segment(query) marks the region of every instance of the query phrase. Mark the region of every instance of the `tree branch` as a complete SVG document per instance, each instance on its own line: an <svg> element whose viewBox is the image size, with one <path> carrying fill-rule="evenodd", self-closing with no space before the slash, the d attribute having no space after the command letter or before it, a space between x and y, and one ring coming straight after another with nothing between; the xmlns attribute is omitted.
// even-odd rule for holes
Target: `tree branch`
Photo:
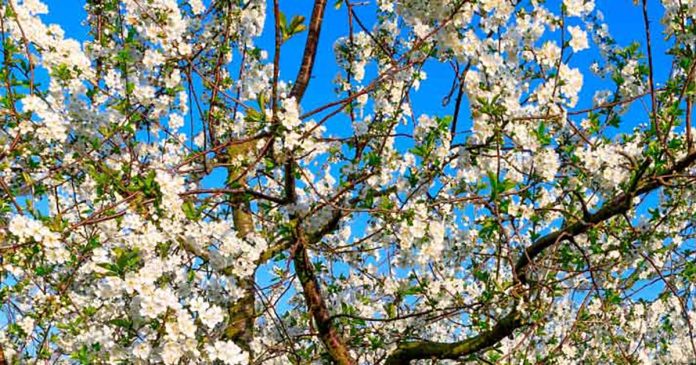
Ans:
<svg viewBox="0 0 696 365"><path fill-rule="evenodd" d="M225 337L234 341L241 347L250 353L250 360L253 356L250 344L253 339L253 334L255 318L255 299L254 276L252 273L251 277L239 278L239 285L244 291L244 295L238 300L230 304L228 308L228 323L225 329ZM239 199L233 206L233 221L238 237L243 238L247 237L254 229L253 221L249 202L243 199ZM245 177L248 169L233 170L228 168L228 175L227 180L229 184L234 182L240 186L242 190L247 190L247 185ZM234 161L238 156L242 156L255 147L255 143L250 142L243 144L230 146L227 151L230 161Z"/></svg>
<svg viewBox="0 0 696 365"><path fill-rule="evenodd" d="M308 34L302 61L297 77L290 95L291 97L295 97L298 104L306 91L314 64L320 32L323 21L324 12L326 7L326 0L316 0L314 4L310 21Z"/></svg>
<svg viewBox="0 0 696 365"><path fill-rule="evenodd" d="M663 185L664 181L674 178L673 174L683 170L690 166L696 159L696 153L691 153L658 176L654 176L648 179L648 181L642 184L639 183L640 177L644 173L647 166L643 165L634 178L631 182L628 191L617 196L608 202L600 209L594 213L590 214L582 221L573 223L542 237L537 240L529 247L525 251L518 259L515 268L519 281L525 283L527 278L525 272L529 264L547 248L561 241L578 235L584 233L591 227L617 215L628 211L632 204L632 200L635 196L650 192Z"/></svg>
<svg viewBox="0 0 696 365"><path fill-rule="evenodd" d="M696 159L696 153L691 153L675 164L658 175L649 177L641 185L640 181L649 164L649 160L642 164L629 184L628 190L608 202L596 212L591 214L582 222L576 222L546 235L538 239L519 256L515 268L517 279L520 283L526 283L527 279L526 271L529 265L548 248L563 240L568 239L585 232L591 227L629 210L632 205L632 200L636 196L648 193L662 186L666 181L677 177L676 173L688 168ZM462 341L451 343L445 343L422 341L407 342L400 344L397 348L387 359L385 365L407 365L411 360L424 359L456 359L491 347L523 325L513 309L509 314L502 319L490 330Z"/></svg>
<svg viewBox="0 0 696 365"><path fill-rule="evenodd" d="M402 344L387 358L385 365L408 365L411 360L422 359L457 359L477 352L490 347L494 345L512 333L514 329L519 328L522 324L517 313L513 311L499 321L492 329L479 335L458 342L448 343L424 341L410 342Z"/></svg>
<svg viewBox="0 0 696 365"><path fill-rule="evenodd" d="M299 228L296 235L297 243L293 259L297 275L303 288L303 294L308 308L316 324L319 335L333 361L337 364L342 365L352 365L357 364L350 355L348 349L340 335L332 324L332 318L322 295L319 284L314 272L313 266L306 249L304 235Z"/></svg>
<svg viewBox="0 0 696 365"><path fill-rule="evenodd" d="M0 346L0 365L7 365L7 361L4 354L4 351L1 345Z"/></svg>

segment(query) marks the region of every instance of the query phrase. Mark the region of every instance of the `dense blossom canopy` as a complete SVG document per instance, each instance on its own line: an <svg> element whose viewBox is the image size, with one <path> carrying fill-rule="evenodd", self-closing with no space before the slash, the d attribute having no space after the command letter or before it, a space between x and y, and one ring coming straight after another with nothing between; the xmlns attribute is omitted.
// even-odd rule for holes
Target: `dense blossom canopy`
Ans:
<svg viewBox="0 0 696 365"><path fill-rule="evenodd" d="M82 35L71 34L46 20L49 8L39 0L0 0L0 254L0 363L163 364L312 364L553 363L696 363L696 239L696 153L692 123L696 84L696 0L614 0L642 15L633 44L616 42L596 0L337 0L301 0L312 9L301 15L289 0L86 0ZM333 53L338 71L330 91L316 89L317 53ZM422 89L436 90L442 113L426 113L414 102ZM325 28L344 23L345 34L328 40ZM438 79L427 79L430 69L437 69Z"/></svg>

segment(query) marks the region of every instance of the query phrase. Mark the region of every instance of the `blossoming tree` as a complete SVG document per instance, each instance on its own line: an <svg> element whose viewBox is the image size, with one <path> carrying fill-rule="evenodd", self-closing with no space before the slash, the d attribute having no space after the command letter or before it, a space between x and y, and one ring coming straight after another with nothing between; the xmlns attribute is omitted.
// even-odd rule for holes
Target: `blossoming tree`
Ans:
<svg viewBox="0 0 696 365"><path fill-rule="evenodd" d="M593 0L413 0L368 2L314 0L308 14L299 14L287 0L87 0L82 41L44 21L49 8L38 0L1 0L0 137L0 363L328 364L535 363L686 363L695 361L696 206L693 101L696 94L696 0L622 1L642 15L634 43L624 45L613 39L599 7ZM432 66L451 67L449 82L436 82L446 113L423 113L413 101ZM333 92L311 97L316 55L333 51L339 71ZM345 23L347 31L325 48L327 23ZM653 52L655 39L666 39L667 52ZM605 80L596 90L587 90L589 77ZM258 41L264 29L274 36L269 44ZM306 107L311 98L323 100L321 107ZM596 62L581 62L586 51Z"/></svg>

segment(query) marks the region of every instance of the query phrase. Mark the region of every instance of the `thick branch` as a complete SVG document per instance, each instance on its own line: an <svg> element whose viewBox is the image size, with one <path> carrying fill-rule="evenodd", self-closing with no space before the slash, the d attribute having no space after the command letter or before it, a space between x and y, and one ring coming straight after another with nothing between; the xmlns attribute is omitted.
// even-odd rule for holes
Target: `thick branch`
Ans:
<svg viewBox="0 0 696 365"><path fill-rule="evenodd" d="M348 349L340 335L332 324L330 311L328 309L321 292L318 280L315 275L313 265L308 255L302 233L298 234L298 241L294 255L294 260L295 270L303 288L303 294L309 310L316 324L319 335L333 361L337 364L342 365L352 365L357 364L350 355Z"/></svg>
<svg viewBox="0 0 696 365"><path fill-rule="evenodd" d="M231 304L228 308L228 312L229 318L227 327L225 330L225 336L234 341L241 347L248 351L251 351L250 344L253 338L253 332L255 316L255 306L254 277L240 278L239 285L244 291L244 295L237 301ZM253 223L248 202L242 202L234 207L233 218L238 237L243 238L247 236L253 229Z"/></svg>
<svg viewBox="0 0 696 365"><path fill-rule="evenodd" d="M477 352L490 347L494 345L512 333L512 331L522 325L517 313L513 311L496 324L492 329L480 335L472 337L462 341L451 343L446 343L425 341L409 342L401 345L386 360L385 365L408 365L411 360L422 359L457 359Z"/></svg>
<svg viewBox="0 0 696 365"><path fill-rule="evenodd" d="M238 281L240 286L244 291L244 295L237 301L231 304L228 308L228 313L229 317L228 324L225 330L225 337L234 341L241 347L250 352L251 357L251 349L250 344L253 338L253 334L255 315L255 304L254 279L253 275L248 278L242 278ZM239 199L233 206L233 220L238 237L243 238L249 235L254 229L253 221L249 202L243 199ZM230 161L234 161L235 159L248 153L256 145L252 142L243 144L230 146L228 149L228 154ZM236 171L229 168L227 182L239 184L242 189L246 189L245 169L241 169Z"/></svg>
<svg viewBox="0 0 696 365"><path fill-rule="evenodd" d="M316 0L312 11L307 39L305 46L302 62L295 82L291 93L291 97L295 97L298 104L303 96L309 83L316 56L317 47L325 10L326 6L326 0Z"/></svg>

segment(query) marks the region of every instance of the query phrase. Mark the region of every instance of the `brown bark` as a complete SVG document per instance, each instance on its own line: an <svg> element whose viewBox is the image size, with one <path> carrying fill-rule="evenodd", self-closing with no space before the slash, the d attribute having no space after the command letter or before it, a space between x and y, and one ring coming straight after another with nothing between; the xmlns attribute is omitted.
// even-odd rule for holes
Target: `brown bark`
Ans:
<svg viewBox="0 0 696 365"><path fill-rule="evenodd" d="M303 96L309 83L316 56L317 47L325 10L326 6L326 0L316 0L312 11L307 39L305 46L302 62L295 83L291 92L291 97L295 97L298 103L299 103Z"/></svg>
<svg viewBox="0 0 696 365"><path fill-rule="evenodd" d="M314 268L306 249L304 240L301 233L297 237L298 241L293 258L296 272L303 289L303 293L308 309L312 316L316 325L319 335L333 361L337 364L342 365L353 365L357 363L353 360L345 343L332 323L331 314L322 295L318 280L314 272Z"/></svg>
<svg viewBox="0 0 696 365"><path fill-rule="evenodd" d="M5 358L4 352L2 346L0 346L0 365L7 365L7 362Z"/></svg>
<svg viewBox="0 0 696 365"><path fill-rule="evenodd" d="M477 352L490 347L496 344L510 334L517 328L523 324L518 317L517 313L513 312L505 317L495 325L492 329L477 336L472 337L462 341L451 343L445 343L424 341L410 342L400 345L397 350L390 355L386 360L385 365L408 365L411 360L420 359L457 359Z"/></svg>

